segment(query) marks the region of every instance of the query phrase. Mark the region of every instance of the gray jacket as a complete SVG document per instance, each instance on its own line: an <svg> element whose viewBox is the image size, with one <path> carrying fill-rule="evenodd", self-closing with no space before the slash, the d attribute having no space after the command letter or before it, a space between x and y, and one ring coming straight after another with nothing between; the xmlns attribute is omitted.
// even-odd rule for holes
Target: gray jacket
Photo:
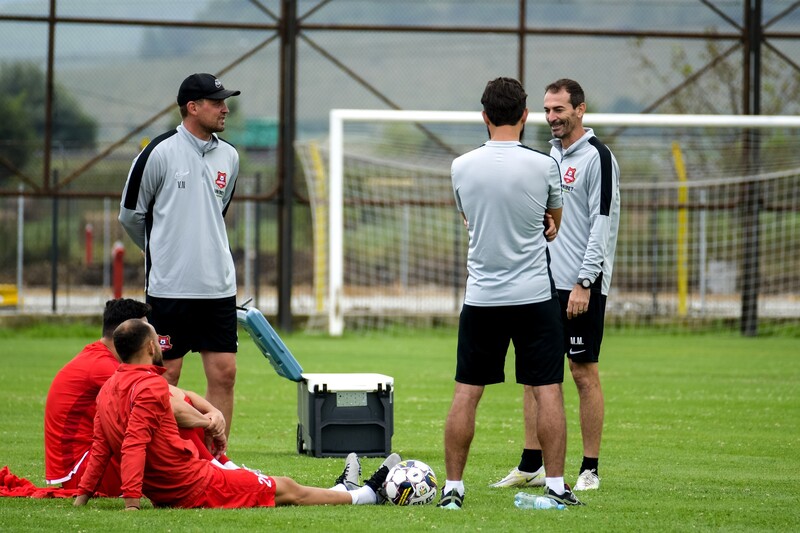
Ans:
<svg viewBox="0 0 800 533"><path fill-rule="evenodd" d="M214 135L208 143L197 138L181 126L152 140L134 160L123 192L119 220L134 242L145 252L146 270L145 288L147 295L164 298L191 298L208 299L236 296L235 269L223 218L232 199L239 168L239 157L236 148Z"/></svg>
<svg viewBox="0 0 800 533"><path fill-rule="evenodd" d="M612 277L620 214L619 167L613 153L596 138L592 129L585 129L584 135L567 149L562 151L560 139L551 140L552 147L550 154L559 162L562 175L563 206L562 221L557 238L548 245L551 255L551 268L557 289L571 290L579 278L588 278L593 281L593 289L608 295Z"/></svg>

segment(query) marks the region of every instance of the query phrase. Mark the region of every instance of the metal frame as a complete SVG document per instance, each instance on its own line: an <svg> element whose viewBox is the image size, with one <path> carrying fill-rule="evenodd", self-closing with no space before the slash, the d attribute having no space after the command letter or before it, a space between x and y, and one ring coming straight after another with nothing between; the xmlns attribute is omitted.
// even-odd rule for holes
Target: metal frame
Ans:
<svg viewBox="0 0 800 533"><path fill-rule="evenodd" d="M617 38L631 38L707 40L736 40L735 44L713 58L703 67L645 107L642 113L649 113L686 87L694 83L721 61L740 49L744 57L742 102L745 114L760 114L760 59L762 46L768 48L791 68L800 72L800 65L773 46L769 40L783 39L800 40L800 33L768 31L770 27L800 7L800 1L794 3L768 21L762 21L762 0L743 0L745 25L739 25L709 0L697 0L728 24L732 30L718 33L669 31L604 30L528 27L526 19L528 0L518 1L518 22L516 26L477 26L463 27L402 25L320 24L306 21L315 13L334 0L321 0L303 14L297 13L297 0L281 0L281 14L274 13L259 0L250 0L269 20L264 23L242 23L175 21L96 17L65 17L57 14L57 0L49 0L49 13L45 16L0 15L0 21L24 22L48 25L48 44L44 159L41 180L27 175L0 157L0 163L31 189L21 194L27 196L96 198L118 196L119 191L105 191L70 193L62 189L155 121L172 110L172 103L144 121L120 139L55 184L51 179L53 79L56 25L79 24L224 29L272 32L269 36L252 49L238 57L216 74L223 74L278 39L281 47L280 120L278 146L278 185L274 190L258 194L242 195L238 198L264 202L277 202L279 207L279 326L289 331L292 327L290 306L292 278L292 205L302 200L294 190L296 118L295 114L297 39L301 39L356 82L393 109L401 109L391 98L315 42L309 35L316 31L361 32L503 34L518 36L518 78L525 79L526 38L530 36L591 36ZM742 327L745 334L755 334L755 300L749 298L746 305L747 325ZM757 235L747 236L750 245L748 257L757 258ZM20 191L14 187L0 191L0 196L20 196ZM747 287L746 294L757 294L757 287ZM758 147L754 141L751 157L757 157ZM751 208L747 216L757 217L757 210ZM759 191L751 192L755 204Z"/></svg>

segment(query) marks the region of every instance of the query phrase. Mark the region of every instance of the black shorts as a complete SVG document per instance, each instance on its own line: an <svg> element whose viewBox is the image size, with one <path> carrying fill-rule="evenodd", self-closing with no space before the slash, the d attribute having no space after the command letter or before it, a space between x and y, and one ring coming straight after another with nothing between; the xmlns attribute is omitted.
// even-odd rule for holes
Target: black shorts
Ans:
<svg viewBox="0 0 800 533"><path fill-rule="evenodd" d="M147 317L159 335L164 359L179 359L190 351L197 352L206 351L236 353L238 345L238 327L235 297L216 299L175 299L146 296L146 302L152 306L151 316Z"/></svg>
<svg viewBox="0 0 800 533"><path fill-rule="evenodd" d="M558 290L561 307L561 314L564 327L564 346L568 357L574 362L583 363L598 362L604 330L604 319L607 297L599 292L592 291L587 312L567 320L566 311L571 290Z"/></svg>
<svg viewBox="0 0 800 533"><path fill-rule="evenodd" d="M458 338L456 382L480 386L505 382L504 372L505 360L510 341L514 343L516 381L521 384L537 386L563 382L564 370L564 353L562 327L557 298L545 302L514 306L482 307L463 305L460 317Z"/></svg>

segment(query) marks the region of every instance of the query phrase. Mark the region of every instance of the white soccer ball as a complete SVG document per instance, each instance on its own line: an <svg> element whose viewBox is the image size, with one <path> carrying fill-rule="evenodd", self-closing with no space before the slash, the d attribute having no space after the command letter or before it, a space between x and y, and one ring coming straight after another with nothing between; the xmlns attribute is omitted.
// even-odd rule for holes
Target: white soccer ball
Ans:
<svg viewBox="0 0 800 533"><path fill-rule="evenodd" d="M418 460L406 460L399 463L390 470L383 487L387 500L394 505L425 505L434 501L437 493L437 482L435 474L428 465Z"/></svg>

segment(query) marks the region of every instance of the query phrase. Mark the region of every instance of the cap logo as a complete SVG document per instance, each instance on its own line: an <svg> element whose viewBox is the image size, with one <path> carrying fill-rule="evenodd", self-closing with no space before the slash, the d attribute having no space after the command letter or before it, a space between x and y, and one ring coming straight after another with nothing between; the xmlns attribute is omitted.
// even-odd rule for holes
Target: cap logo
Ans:
<svg viewBox="0 0 800 533"><path fill-rule="evenodd" d="M222 86L222 82L221 84L220 80L215 78L214 83L215 87L218 89L220 89Z"/></svg>

